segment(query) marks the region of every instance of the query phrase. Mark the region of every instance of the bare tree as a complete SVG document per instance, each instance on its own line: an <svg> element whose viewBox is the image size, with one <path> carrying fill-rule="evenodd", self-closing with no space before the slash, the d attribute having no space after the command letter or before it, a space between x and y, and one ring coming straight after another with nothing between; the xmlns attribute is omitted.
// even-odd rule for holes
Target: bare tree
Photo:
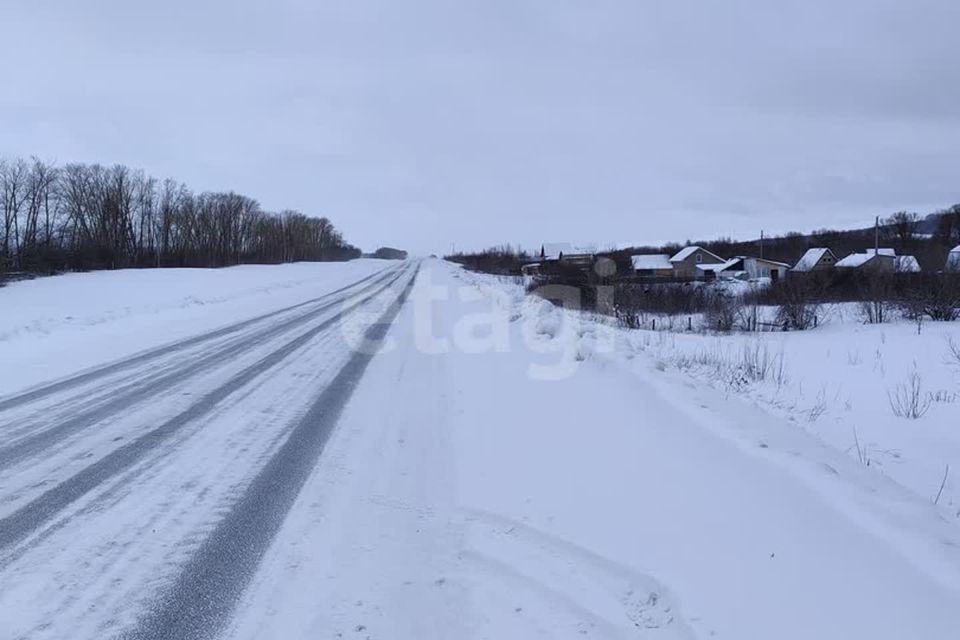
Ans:
<svg viewBox="0 0 960 640"><path fill-rule="evenodd" d="M219 266L251 262L276 263L293 260L343 260L358 257L360 251L346 243L328 219L289 211L279 215L262 211L256 200L234 192L193 194L185 186L170 179L160 182L141 171L121 165L112 166L69 164L59 168L34 158L29 163L22 160L0 161L0 271L8 268L55 269L85 269L154 266Z"/></svg>
<svg viewBox="0 0 960 640"><path fill-rule="evenodd" d="M894 243L897 250L903 250L912 245L915 239L920 220L919 215L915 213L903 211L899 211L885 220L883 228L885 239Z"/></svg>

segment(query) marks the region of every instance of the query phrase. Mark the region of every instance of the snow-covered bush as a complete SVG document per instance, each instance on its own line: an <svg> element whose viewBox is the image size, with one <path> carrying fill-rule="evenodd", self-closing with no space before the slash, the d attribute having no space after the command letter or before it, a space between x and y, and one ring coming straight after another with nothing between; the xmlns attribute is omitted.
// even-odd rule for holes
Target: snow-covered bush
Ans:
<svg viewBox="0 0 960 640"><path fill-rule="evenodd" d="M929 394L924 393L922 387L922 379L915 365L913 369L907 378L906 382L898 384L893 393L888 393L891 408L895 416L908 419L919 419L928 411L933 401Z"/></svg>

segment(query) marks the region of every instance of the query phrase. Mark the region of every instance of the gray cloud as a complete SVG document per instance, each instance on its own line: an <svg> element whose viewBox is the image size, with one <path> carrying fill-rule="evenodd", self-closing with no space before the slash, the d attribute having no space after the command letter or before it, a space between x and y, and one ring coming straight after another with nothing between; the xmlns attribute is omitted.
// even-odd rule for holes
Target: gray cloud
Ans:
<svg viewBox="0 0 960 640"><path fill-rule="evenodd" d="M331 216L353 240L366 246L389 242L426 252L503 242L661 240L863 223L873 216L904 208L924 211L960 200L956 167L960 166L960 43L953 32L960 21L960 6L948 0L808 2L581 0L410 0L273 1L132 3L37 0L0 7L5 30L5 80L0 87L0 149L7 154L33 154L60 160L122 162L185 180L197 189L237 189L257 197L268 208L292 207Z"/></svg>

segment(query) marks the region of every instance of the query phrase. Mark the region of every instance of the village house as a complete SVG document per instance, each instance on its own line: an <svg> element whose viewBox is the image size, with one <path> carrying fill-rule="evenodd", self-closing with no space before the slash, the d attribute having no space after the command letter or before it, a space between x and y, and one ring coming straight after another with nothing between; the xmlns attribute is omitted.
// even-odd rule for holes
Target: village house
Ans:
<svg viewBox="0 0 960 640"><path fill-rule="evenodd" d="M553 265L559 264L571 266L586 270L592 267L595 259L595 251L591 249L582 247L576 247L568 243L552 243L542 245L535 261L521 266L521 273L527 276L538 275Z"/></svg>
<svg viewBox="0 0 960 640"><path fill-rule="evenodd" d="M764 278L770 278L772 282L776 282L784 278L790 266L784 263L763 258L744 256L738 256L729 260L716 270L718 276L729 278L754 280Z"/></svg>
<svg viewBox="0 0 960 640"><path fill-rule="evenodd" d="M827 270L835 267L837 262L836 255L828 248L820 248L809 248L791 270L795 272L810 272Z"/></svg>
<svg viewBox="0 0 960 640"><path fill-rule="evenodd" d="M921 272L921 268L919 262L915 256L906 255L904 256L895 256L895 271L898 273L917 273Z"/></svg>
<svg viewBox="0 0 960 640"><path fill-rule="evenodd" d="M705 265L722 265L727 261L699 246L687 246L668 260L672 266L674 277L692 279L702 277L710 270L701 268Z"/></svg>
<svg viewBox="0 0 960 640"><path fill-rule="evenodd" d="M643 254L631 256L633 270L636 275L646 277L669 278L673 276L673 266L670 261L670 256L667 254Z"/></svg>
<svg viewBox="0 0 960 640"><path fill-rule="evenodd" d="M896 269L897 260L895 250L887 248L881 248L877 249L870 249L862 253L852 253L836 263L836 267L840 269L853 269L866 272L881 273L893 273Z"/></svg>
<svg viewBox="0 0 960 640"><path fill-rule="evenodd" d="M960 245L959 245L950 251L946 263L946 271L951 272L960 272Z"/></svg>

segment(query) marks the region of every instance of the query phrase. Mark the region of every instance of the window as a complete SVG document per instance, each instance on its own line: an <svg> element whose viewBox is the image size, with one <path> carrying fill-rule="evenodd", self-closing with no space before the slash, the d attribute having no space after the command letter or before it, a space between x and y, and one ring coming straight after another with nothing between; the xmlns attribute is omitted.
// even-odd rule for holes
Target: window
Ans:
<svg viewBox="0 0 960 640"><path fill-rule="evenodd" d="M698 254L700 253L696 254L696 261L698 264L703 262L703 258L702 254Z"/></svg>

